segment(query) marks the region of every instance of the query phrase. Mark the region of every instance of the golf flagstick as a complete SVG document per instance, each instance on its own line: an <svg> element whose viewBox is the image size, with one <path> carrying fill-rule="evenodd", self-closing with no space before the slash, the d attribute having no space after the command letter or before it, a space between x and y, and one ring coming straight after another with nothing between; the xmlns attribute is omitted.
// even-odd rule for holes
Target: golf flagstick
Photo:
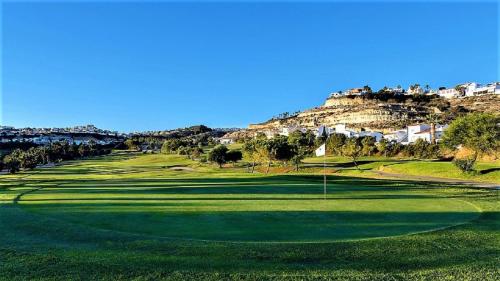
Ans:
<svg viewBox="0 0 500 281"><path fill-rule="evenodd" d="M318 148L315 152L317 157L322 156L323 156L323 166L324 190L324 199L326 199L326 161L326 142Z"/></svg>
<svg viewBox="0 0 500 281"><path fill-rule="evenodd" d="M327 185L326 180L326 142L325 144L325 151L323 156L324 164L324 170L323 168L324 176L324 198L326 201L327 188L326 183Z"/></svg>

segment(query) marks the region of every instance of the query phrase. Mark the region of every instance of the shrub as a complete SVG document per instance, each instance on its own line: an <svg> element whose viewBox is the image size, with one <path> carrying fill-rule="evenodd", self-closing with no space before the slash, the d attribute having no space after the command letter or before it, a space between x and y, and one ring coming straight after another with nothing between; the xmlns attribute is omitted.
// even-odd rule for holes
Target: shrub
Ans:
<svg viewBox="0 0 500 281"><path fill-rule="evenodd" d="M237 163L236 162L241 160L242 158L242 152L238 150L229 150L226 155L226 160L229 162Z"/></svg>
<svg viewBox="0 0 500 281"><path fill-rule="evenodd" d="M453 162L453 164L463 172L465 173L473 171L473 169L476 159L473 157L468 157L466 158L458 159L454 159Z"/></svg>
<svg viewBox="0 0 500 281"><path fill-rule="evenodd" d="M217 163L219 166L219 168L222 168L222 166L227 160L226 155L227 157L227 152L228 150L226 146L222 145L219 145L214 148L208 153L208 158L207 158L210 162Z"/></svg>

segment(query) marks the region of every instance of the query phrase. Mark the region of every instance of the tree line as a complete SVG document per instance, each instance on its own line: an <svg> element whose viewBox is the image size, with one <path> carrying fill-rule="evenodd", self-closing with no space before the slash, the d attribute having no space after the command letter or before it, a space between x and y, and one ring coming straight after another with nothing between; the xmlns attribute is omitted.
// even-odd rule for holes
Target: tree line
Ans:
<svg viewBox="0 0 500 281"><path fill-rule="evenodd" d="M67 160L79 159L91 156L105 155L111 153L111 149L109 147L100 145L94 142L90 142L89 144L70 144L67 142L57 142L44 146L31 147L25 150L19 148L14 150L9 154L5 155L0 162L0 170L7 169L9 173L15 173L23 169L34 169L39 165L43 165L51 163L56 163Z"/></svg>
<svg viewBox="0 0 500 281"><path fill-rule="evenodd" d="M331 155L349 157L358 170L358 158L365 156L403 157L418 159L446 159L449 152L454 153L462 148L466 148L472 151L472 155L464 157L453 157L453 163L464 172L472 171L475 163L480 156L490 153L498 153L500 148L499 117L491 114L475 113L458 118L450 124L444 135L441 143L431 143L420 138L413 143L404 145L400 143L383 139L376 143L376 138L369 136L348 138L343 134L334 133L327 136L326 134L316 137L310 130L306 132L296 131L286 136L278 135L268 140L264 134L259 134L255 138L243 140L242 157L234 156L235 152L229 150L223 145L217 146L208 153L208 161L216 163L221 167L225 163L238 161L242 159L247 163L248 171L253 173L257 165L266 165L266 174L274 162L286 165L292 164L298 172L301 162L305 157L312 156L316 148L325 143L327 154Z"/></svg>

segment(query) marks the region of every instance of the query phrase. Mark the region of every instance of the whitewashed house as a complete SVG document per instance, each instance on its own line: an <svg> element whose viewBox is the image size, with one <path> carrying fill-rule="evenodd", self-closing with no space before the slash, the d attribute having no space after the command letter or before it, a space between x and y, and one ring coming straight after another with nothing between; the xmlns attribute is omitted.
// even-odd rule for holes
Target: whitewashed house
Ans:
<svg viewBox="0 0 500 281"><path fill-rule="evenodd" d="M418 125L408 126L408 141L409 143L413 143L417 141L418 139L422 139L428 142L431 142L432 137L431 126L427 124L422 124ZM440 141L441 140L444 133L444 130L449 126L447 125L441 125L437 124L435 127L435 135L436 141Z"/></svg>
<svg viewBox="0 0 500 281"><path fill-rule="evenodd" d="M336 91L338 92L334 92L330 93L329 98L337 98L345 96L341 91Z"/></svg>
<svg viewBox="0 0 500 281"><path fill-rule="evenodd" d="M455 98L459 97L461 95L459 91L458 91L454 88L450 88L448 89L444 89L438 90L438 92L437 94L441 97L448 99Z"/></svg>
<svg viewBox="0 0 500 281"><path fill-rule="evenodd" d="M222 144L226 145L234 143L234 140L231 138L223 137L219 139L219 143Z"/></svg>
<svg viewBox="0 0 500 281"><path fill-rule="evenodd" d="M352 131L347 129L345 124L336 124L334 130L335 133L344 134L347 138L354 137L356 134L356 132Z"/></svg>
<svg viewBox="0 0 500 281"><path fill-rule="evenodd" d="M367 93L367 91L366 91L362 88L351 88L353 89L349 89L345 91L345 94L348 95L363 95Z"/></svg>
<svg viewBox="0 0 500 281"><path fill-rule="evenodd" d="M490 84L483 85L473 82L472 83L468 83L461 85L461 86L465 88L465 96L474 96L490 94L500 94L500 82L488 83Z"/></svg>
<svg viewBox="0 0 500 281"><path fill-rule="evenodd" d="M407 91L407 95L420 95L424 94L424 90L419 86L414 87L410 86Z"/></svg>
<svg viewBox="0 0 500 281"><path fill-rule="evenodd" d="M419 133L429 129L430 131L430 125L426 124L419 124L417 125L412 125L407 127L407 131L408 141L409 143L413 143L418 139L423 137L419 134Z"/></svg>
<svg viewBox="0 0 500 281"><path fill-rule="evenodd" d="M388 140L389 141L394 141L400 143L407 143L408 141L408 133L407 129L400 129L402 130L397 130L390 133L384 135L383 138Z"/></svg>
<svg viewBox="0 0 500 281"><path fill-rule="evenodd" d="M306 130L300 127L291 125L293 126L288 126L282 127L280 132L279 134L284 136L288 136L292 133L296 131L298 131L305 132Z"/></svg>

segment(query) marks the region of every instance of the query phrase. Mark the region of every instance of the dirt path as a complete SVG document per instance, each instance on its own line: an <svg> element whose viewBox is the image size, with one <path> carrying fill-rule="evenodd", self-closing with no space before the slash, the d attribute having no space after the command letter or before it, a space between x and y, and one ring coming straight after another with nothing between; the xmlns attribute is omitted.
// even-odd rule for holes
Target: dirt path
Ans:
<svg viewBox="0 0 500 281"><path fill-rule="evenodd" d="M500 189L500 184L490 183L486 183L474 181L470 181L457 179L441 178L440 177L424 176L409 175L405 174L391 173L375 170L371 170L370 172L374 173L381 176L401 179L410 180L420 181L437 182L447 183L455 185L466 185L470 186L483 188Z"/></svg>

